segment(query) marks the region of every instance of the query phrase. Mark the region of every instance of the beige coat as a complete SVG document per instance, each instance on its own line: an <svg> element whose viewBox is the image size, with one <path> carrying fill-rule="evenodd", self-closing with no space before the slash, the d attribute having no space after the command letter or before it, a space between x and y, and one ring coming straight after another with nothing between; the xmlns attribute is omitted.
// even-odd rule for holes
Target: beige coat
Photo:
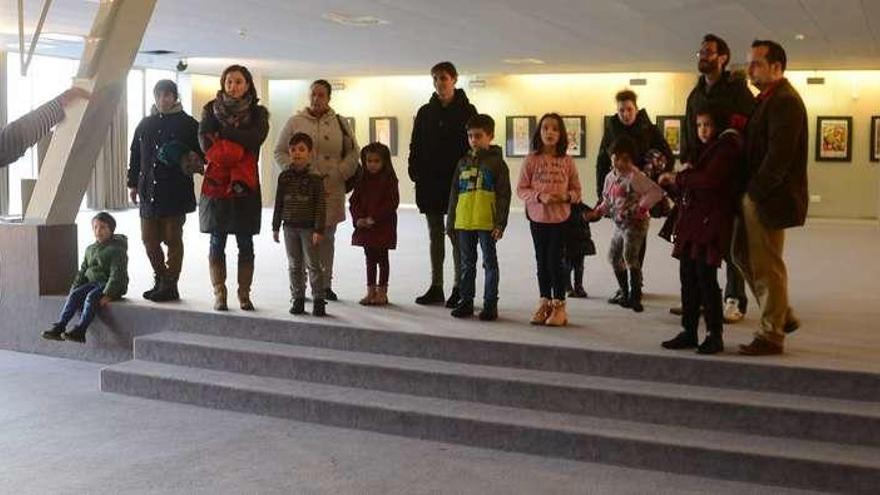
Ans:
<svg viewBox="0 0 880 495"><path fill-rule="evenodd" d="M289 166L288 144L291 137L298 132L306 133L314 140L312 170L323 177L326 195L326 221L328 226L337 224L345 220L345 181L356 172L359 160L359 148L354 134L342 118L342 123L351 139L343 141L344 136L335 112L332 108L320 118L313 116L306 108L288 120L277 139L274 155L276 165L283 170ZM343 157L343 146L346 152Z"/></svg>

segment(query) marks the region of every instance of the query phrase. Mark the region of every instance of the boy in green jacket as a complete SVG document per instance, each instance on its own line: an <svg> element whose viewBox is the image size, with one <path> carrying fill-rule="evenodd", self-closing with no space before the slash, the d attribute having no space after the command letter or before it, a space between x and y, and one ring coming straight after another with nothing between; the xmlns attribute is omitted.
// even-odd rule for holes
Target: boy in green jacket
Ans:
<svg viewBox="0 0 880 495"><path fill-rule="evenodd" d="M495 122L489 115L479 114L470 118L466 124L468 139L471 151L459 161L452 180L447 218L447 233L457 236L461 259L461 280L457 281L460 288L461 301L451 312L452 317L463 318L473 316L474 310L477 246L481 248L485 273L484 306L478 317L485 322L497 319L497 309L499 270L495 245L502 237L507 224L511 197L509 170L503 159L500 147L493 145Z"/></svg>
<svg viewBox="0 0 880 495"><path fill-rule="evenodd" d="M108 213L100 212L92 220L92 228L96 242L86 248L84 259L61 313L58 322L53 324L51 329L42 333L42 338L50 340L67 340L85 344L85 334L99 307L104 307L112 301L118 300L126 293L128 284L127 265L127 238L123 235L115 235L116 220ZM69 331L65 331L66 326L78 310L82 312L80 322Z"/></svg>

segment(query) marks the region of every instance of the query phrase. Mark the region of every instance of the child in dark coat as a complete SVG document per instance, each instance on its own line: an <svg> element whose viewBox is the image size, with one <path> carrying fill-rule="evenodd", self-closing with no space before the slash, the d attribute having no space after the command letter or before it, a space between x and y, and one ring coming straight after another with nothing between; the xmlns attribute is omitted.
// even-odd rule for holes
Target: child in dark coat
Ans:
<svg viewBox="0 0 880 495"><path fill-rule="evenodd" d="M596 248L591 236L590 221L586 216L593 209L582 202L571 205L571 214L565 225L565 256L567 272L567 296L575 298L587 298L587 293L584 286L584 260L586 256L592 256L596 254Z"/></svg>
<svg viewBox="0 0 880 495"><path fill-rule="evenodd" d="M355 228L352 237L352 245L363 246L366 260L367 295L358 302L363 305L388 305L387 290L389 275L389 262L388 251L396 248L397 234L397 210L399 203L398 181L392 165L390 150L383 143L375 142L367 145L361 151L361 162L364 170L354 187L350 202L350 211Z"/></svg>

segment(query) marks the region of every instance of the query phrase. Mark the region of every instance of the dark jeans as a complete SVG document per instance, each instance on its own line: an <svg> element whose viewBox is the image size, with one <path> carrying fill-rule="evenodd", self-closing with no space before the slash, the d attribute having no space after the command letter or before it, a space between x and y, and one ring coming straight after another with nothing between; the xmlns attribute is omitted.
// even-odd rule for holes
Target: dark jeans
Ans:
<svg viewBox="0 0 880 495"><path fill-rule="evenodd" d="M564 300L566 293L566 280L565 265L563 257L564 224L554 224L530 222L530 228L534 245L540 294L541 298Z"/></svg>
<svg viewBox="0 0 880 495"><path fill-rule="evenodd" d="M65 326L72 320L77 311L81 311L79 327L84 330L88 328L95 316L98 308L98 304L103 295L104 284L94 282L82 285L71 290L63 307L59 317L58 324Z"/></svg>
<svg viewBox="0 0 880 495"><path fill-rule="evenodd" d="M238 261L254 261L254 253L253 236L248 234L235 234L238 248ZM220 234L212 233L210 236L210 249L209 253L212 258L218 258L225 259L225 250L228 234Z"/></svg>
<svg viewBox="0 0 880 495"><path fill-rule="evenodd" d="M445 227L444 214L440 213L425 213L429 232L431 266L432 272L432 280L431 285L443 288L444 271L446 227ZM454 287L457 287L461 276L460 269L460 260L458 244L458 240L456 236L451 236L450 239L452 246L454 273Z"/></svg>
<svg viewBox="0 0 880 495"><path fill-rule="evenodd" d="M579 256L566 256L566 285L568 286L571 277L573 276L573 283L572 287L583 287L584 264L585 256L580 254Z"/></svg>
<svg viewBox="0 0 880 495"><path fill-rule="evenodd" d="M364 247L366 262L367 286L379 286L384 287L388 285L389 275L389 250L386 248L378 248ZM377 281L377 268L378 270L378 284Z"/></svg>
<svg viewBox="0 0 880 495"><path fill-rule="evenodd" d="M701 305L704 309L704 315L707 331L711 333L720 333L722 329L722 310L721 291L717 279L717 268L709 265L702 261L683 256L680 260L680 274L682 309L682 327L687 332L696 334L699 323Z"/></svg>
<svg viewBox="0 0 880 495"><path fill-rule="evenodd" d="M482 255L485 275L484 284L484 300L488 302L494 302L498 300L499 272L495 239L491 235L491 231L480 230L476 231L466 230L456 230L461 258L461 279L459 285L461 300L467 302L472 302L475 296L475 288L477 253L477 245L479 244Z"/></svg>

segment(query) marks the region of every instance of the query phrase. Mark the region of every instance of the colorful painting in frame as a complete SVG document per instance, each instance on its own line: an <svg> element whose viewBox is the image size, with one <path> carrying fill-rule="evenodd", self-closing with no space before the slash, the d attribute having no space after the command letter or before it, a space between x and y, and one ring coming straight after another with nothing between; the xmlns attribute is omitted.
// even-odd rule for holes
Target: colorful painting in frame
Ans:
<svg viewBox="0 0 880 495"><path fill-rule="evenodd" d="M568 147L567 154L574 158L582 158L586 157L586 116L562 116L563 121L566 129L568 140Z"/></svg>
<svg viewBox="0 0 880 495"><path fill-rule="evenodd" d="M685 116L657 116L657 125L660 129L662 134L669 145L675 158L679 158L681 150L681 140L684 129Z"/></svg>
<svg viewBox="0 0 880 495"><path fill-rule="evenodd" d="M852 117L836 116L817 116L816 135L816 161L827 161L850 162L852 155L852 129L853 121Z"/></svg>

